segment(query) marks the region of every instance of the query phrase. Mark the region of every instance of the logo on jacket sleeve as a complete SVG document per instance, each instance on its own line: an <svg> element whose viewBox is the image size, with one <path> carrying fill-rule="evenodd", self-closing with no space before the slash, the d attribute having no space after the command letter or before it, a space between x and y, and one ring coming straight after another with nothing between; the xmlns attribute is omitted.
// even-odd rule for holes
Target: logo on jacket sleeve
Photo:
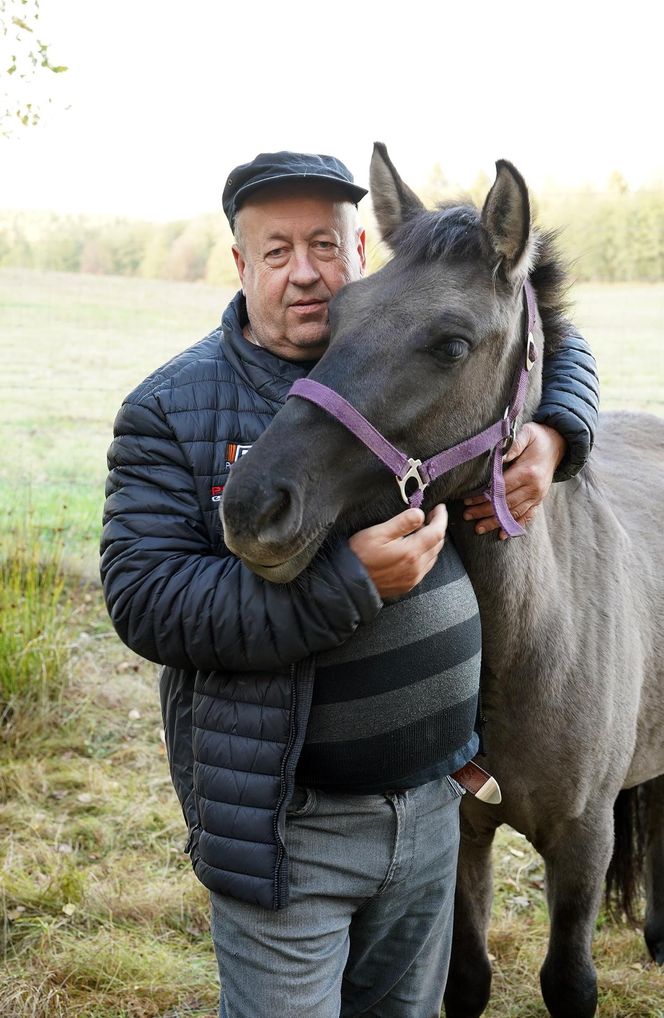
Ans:
<svg viewBox="0 0 664 1018"><path fill-rule="evenodd" d="M251 444L227 443L226 458L226 469L229 470L233 464L247 452L251 448ZM213 485L210 490L211 500L214 503L221 501L224 485Z"/></svg>

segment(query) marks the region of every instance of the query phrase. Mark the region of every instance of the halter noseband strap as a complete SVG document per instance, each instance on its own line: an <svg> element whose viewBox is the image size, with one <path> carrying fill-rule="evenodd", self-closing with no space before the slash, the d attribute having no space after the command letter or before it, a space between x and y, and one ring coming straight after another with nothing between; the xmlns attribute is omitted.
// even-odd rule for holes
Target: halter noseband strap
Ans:
<svg viewBox="0 0 664 1018"><path fill-rule="evenodd" d="M328 413L361 441L395 476L405 503L418 509L422 504L424 493L429 484L458 466L492 450L492 467L490 484L486 491L500 525L509 537L522 536L525 532L511 514L506 499L502 462L502 457L511 445L515 435L517 420L523 409L529 373L537 357L533 334L536 318L536 297L530 281L526 280L523 287L526 308L525 323L525 358L515 377L510 400L503 418L476 435L424 461L408 457L388 441L371 423L340 395L328 387L309 378L299 379L291 388L288 397L297 396L315 404ZM409 496L405 487L414 480L416 487Z"/></svg>

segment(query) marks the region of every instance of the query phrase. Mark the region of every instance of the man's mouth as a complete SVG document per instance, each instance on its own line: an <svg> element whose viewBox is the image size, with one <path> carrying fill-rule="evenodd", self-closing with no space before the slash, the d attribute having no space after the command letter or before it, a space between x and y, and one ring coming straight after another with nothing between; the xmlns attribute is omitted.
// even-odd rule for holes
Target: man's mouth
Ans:
<svg viewBox="0 0 664 1018"><path fill-rule="evenodd" d="M304 316L317 313L327 308L327 300L319 299L311 299L298 301L290 305L290 309L299 315Z"/></svg>

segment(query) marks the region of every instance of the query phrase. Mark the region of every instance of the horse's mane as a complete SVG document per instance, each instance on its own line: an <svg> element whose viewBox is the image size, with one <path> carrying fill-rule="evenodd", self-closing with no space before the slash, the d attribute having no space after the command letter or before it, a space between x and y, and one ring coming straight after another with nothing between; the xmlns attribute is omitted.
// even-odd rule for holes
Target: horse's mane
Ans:
<svg viewBox="0 0 664 1018"><path fill-rule="evenodd" d="M399 256L415 262L420 261L428 262L442 258L450 258L462 260L478 260L485 257L485 248L479 210L471 205L448 202L441 203L433 210L419 210L412 216L404 220L395 235L392 243Z"/></svg>
<svg viewBox="0 0 664 1018"><path fill-rule="evenodd" d="M568 297L571 281L569 270L557 248L558 230L543 231L535 228L537 248L534 264L530 274L530 278L537 295L538 306L543 328L545 347L545 352L550 352L560 347L575 330L568 317L570 302Z"/></svg>
<svg viewBox="0 0 664 1018"><path fill-rule="evenodd" d="M480 211L474 205L455 202L442 202L433 210L419 211L402 223L391 242L401 257L413 262L428 262L441 258L450 258L465 261L481 260L487 258L487 236L481 223ZM533 233L535 254L530 279L536 291L545 340L545 349L549 352L559 347L574 330L568 318L569 302L567 298L570 282L568 270L557 248L558 231L553 230L543 231L534 226Z"/></svg>

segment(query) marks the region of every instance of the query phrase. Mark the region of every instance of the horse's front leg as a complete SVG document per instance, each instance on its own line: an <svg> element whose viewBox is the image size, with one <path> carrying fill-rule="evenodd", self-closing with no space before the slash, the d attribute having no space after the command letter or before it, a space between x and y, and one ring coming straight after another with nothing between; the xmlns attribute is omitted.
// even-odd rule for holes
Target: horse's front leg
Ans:
<svg viewBox="0 0 664 1018"><path fill-rule="evenodd" d="M644 935L650 953L654 961L661 965L664 964L664 774L642 785L639 789L645 836L645 866L646 916Z"/></svg>
<svg viewBox="0 0 664 1018"><path fill-rule="evenodd" d="M479 1018L485 1009L489 1000L491 981L491 967L487 950L487 937L493 893L492 882L491 849L497 823L495 809L467 795L461 805L461 838L455 900L453 942L449 973L444 999L446 1018Z"/></svg>
<svg viewBox="0 0 664 1018"><path fill-rule="evenodd" d="M541 988L545 1003L553 1018L592 1018L597 1008L597 980L591 954L591 945L613 843L613 826L612 803L607 800L606 808L593 814L586 813L556 830L555 842L539 846L546 863L547 889L551 928L548 952L540 974Z"/></svg>

